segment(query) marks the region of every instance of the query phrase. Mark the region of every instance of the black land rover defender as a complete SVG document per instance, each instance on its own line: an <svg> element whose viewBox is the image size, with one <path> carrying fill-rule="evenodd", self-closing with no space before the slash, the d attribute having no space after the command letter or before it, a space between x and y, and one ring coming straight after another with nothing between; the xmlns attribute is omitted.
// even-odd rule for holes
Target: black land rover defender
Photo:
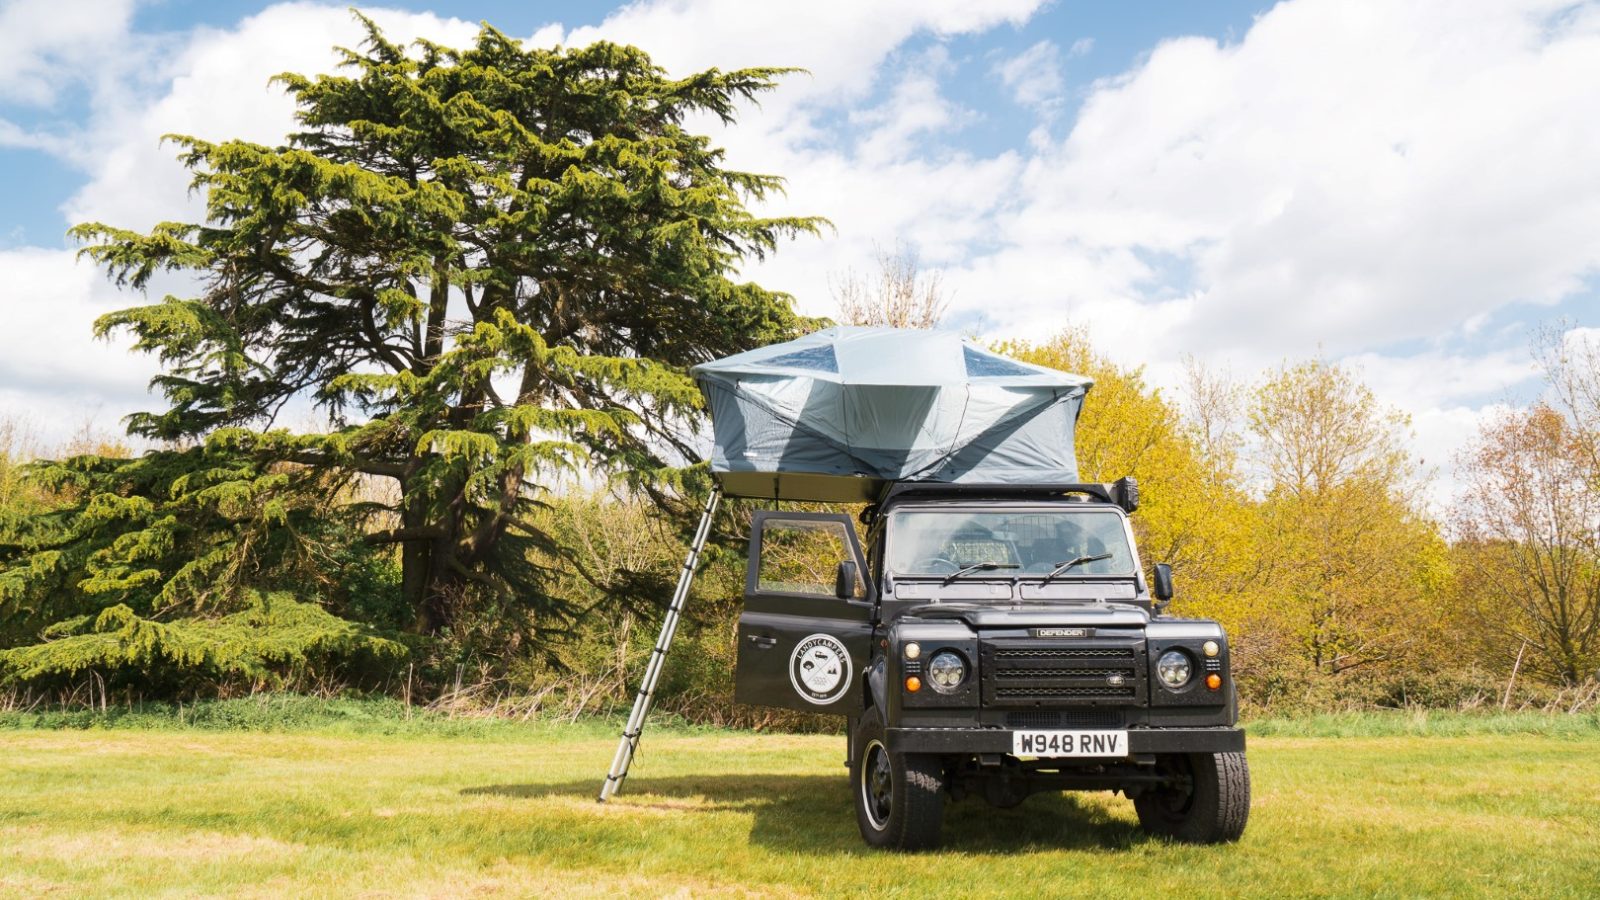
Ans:
<svg viewBox="0 0 1600 900"><path fill-rule="evenodd" d="M1239 839L1249 813L1249 778L1224 632L1214 621L1171 617L1163 612L1172 595L1170 569L1160 564L1147 587L1127 516L1137 505L1137 487L1128 478L1113 484L1007 486L895 483L860 518L868 527L865 555L850 515L757 511L752 527L744 613L740 618L736 697L740 702L846 715L851 787L861 834L870 845L914 850L938 844L945 797L976 795L999 807L1014 806L1036 791L1112 790L1129 796L1145 830L1183 841L1207 843Z"/></svg>

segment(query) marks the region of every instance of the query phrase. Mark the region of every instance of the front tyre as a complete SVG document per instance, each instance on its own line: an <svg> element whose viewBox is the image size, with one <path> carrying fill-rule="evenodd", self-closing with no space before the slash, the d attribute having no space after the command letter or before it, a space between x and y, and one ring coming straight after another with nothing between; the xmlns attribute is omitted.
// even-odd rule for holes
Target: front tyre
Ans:
<svg viewBox="0 0 1600 900"><path fill-rule="evenodd" d="M864 840L871 846L910 851L934 848L939 843L944 801L944 778L942 762L936 755L893 753L887 750L883 726L870 709L856 731L856 747L851 760L851 778L858 826Z"/></svg>
<svg viewBox="0 0 1600 900"><path fill-rule="evenodd" d="M1161 757L1157 764L1164 773L1172 775L1181 783L1177 786L1147 790L1137 796L1133 802L1141 825L1147 832L1187 843L1210 844L1236 841L1241 837L1248 819L1250 803L1250 780L1245 754L1241 752L1174 754Z"/></svg>

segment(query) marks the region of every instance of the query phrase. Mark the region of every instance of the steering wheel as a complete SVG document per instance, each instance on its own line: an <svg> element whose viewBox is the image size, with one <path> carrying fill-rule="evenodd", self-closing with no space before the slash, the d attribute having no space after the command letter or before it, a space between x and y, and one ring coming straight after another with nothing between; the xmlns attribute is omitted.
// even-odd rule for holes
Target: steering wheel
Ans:
<svg viewBox="0 0 1600 900"><path fill-rule="evenodd" d="M934 557L918 563L918 569L931 570L929 574L942 574L953 573L960 570L961 566L946 557ZM934 567L942 567L942 571L937 571Z"/></svg>

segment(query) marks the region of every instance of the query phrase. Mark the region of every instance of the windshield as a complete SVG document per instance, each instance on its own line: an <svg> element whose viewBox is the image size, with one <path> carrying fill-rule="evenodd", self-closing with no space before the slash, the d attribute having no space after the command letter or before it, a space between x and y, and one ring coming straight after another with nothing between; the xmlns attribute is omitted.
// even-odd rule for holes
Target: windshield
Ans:
<svg viewBox="0 0 1600 900"><path fill-rule="evenodd" d="M1043 577L1067 562L1085 557L1103 557L1065 568L1057 577L1130 576L1135 572L1134 559L1121 516L1108 509L999 511L939 509L896 511L890 515L885 566L893 575L949 575L983 563L999 564L973 573L970 577Z"/></svg>

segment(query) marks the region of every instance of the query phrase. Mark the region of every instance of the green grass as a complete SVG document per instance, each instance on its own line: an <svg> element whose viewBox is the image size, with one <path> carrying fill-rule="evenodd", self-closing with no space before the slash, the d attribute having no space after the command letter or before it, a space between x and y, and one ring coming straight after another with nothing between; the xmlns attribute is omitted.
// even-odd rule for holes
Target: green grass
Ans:
<svg viewBox="0 0 1600 900"><path fill-rule="evenodd" d="M258 694L249 697L184 704L158 702L94 709L0 710L0 730L44 729L219 730L273 732L524 740L546 732L560 732L563 736L615 734L622 720L585 717L571 723L562 719L512 720L487 716L453 716L381 697L327 699L295 694ZM1488 711L1466 712L1419 709L1328 713L1285 718L1261 718L1246 723L1247 730L1255 737L1332 737L1463 736L1493 734L1521 734L1600 739L1600 710L1569 715L1530 711ZM690 726L670 716L652 718L653 725L664 725L685 733L740 733L708 726Z"/></svg>
<svg viewBox="0 0 1600 900"><path fill-rule="evenodd" d="M776 894L931 896L1497 895L1592 896L1600 884L1600 730L1593 724L1540 734L1527 716L1479 731L1446 716L1432 725L1451 734L1373 733L1419 727L1396 718L1329 721L1308 730L1356 730L1356 737L1287 736L1288 723L1257 723L1250 750L1256 794L1249 831L1239 845L1198 849L1149 839L1136 829L1128 801L1103 795L1036 796L1017 809L997 812L971 800L950 807L941 853L909 857L869 851L856 835L843 767L842 738L663 728L650 732L624 794L604 807L592 799L615 744L609 723L522 725L413 716L373 706L265 709L192 710L182 726L150 709L109 729L86 719L0 717L0 891L0 895L194 895L314 896ZM266 717L281 721L277 731L244 731L227 723Z"/></svg>
<svg viewBox="0 0 1600 900"><path fill-rule="evenodd" d="M614 728L609 722L585 719L574 725L541 719L530 724L500 718L450 716L385 698L327 699L291 694L262 694L244 698L202 701L194 704L147 703L124 707L111 706L103 711L84 708L0 711L0 733L14 729L89 729L241 731L368 735L403 737L467 737L483 739L528 739L532 732L542 729L574 730L597 735Z"/></svg>
<svg viewBox="0 0 1600 900"><path fill-rule="evenodd" d="M1492 711L1464 712L1417 709L1314 714L1300 717L1259 719L1246 724L1249 735L1260 737L1313 737L1336 738L1374 737L1458 737L1488 735L1530 735L1600 741L1600 711L1568 714L1527 711L1501 712Z"/></svg>

